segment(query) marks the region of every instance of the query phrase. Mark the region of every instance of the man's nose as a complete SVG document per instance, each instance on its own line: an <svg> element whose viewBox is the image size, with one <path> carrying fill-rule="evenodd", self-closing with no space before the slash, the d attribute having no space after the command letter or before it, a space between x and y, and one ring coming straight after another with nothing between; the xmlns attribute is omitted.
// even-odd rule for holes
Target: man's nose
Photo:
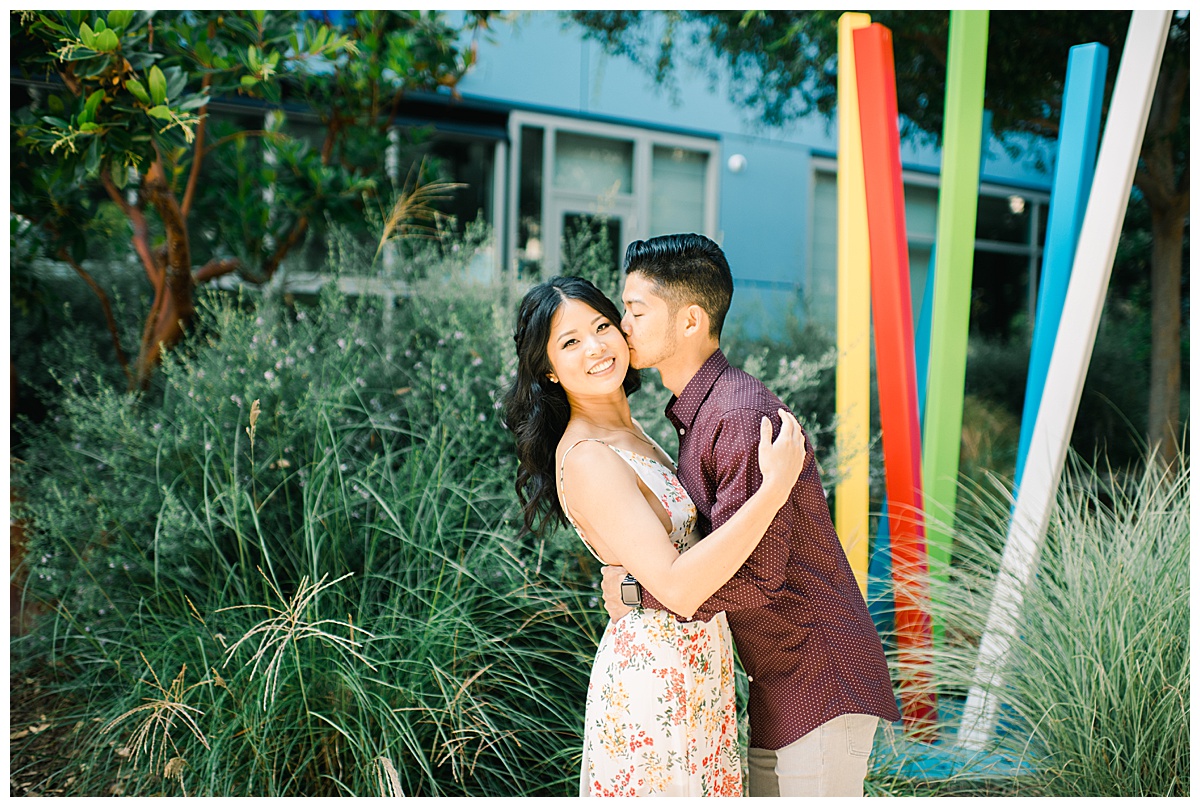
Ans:
<svg viewBox="0 0 1200 807"><path fill-rule="evenodd" d="M631 319L630 315L627 313L623 315L620 323L622 331L627 335L632 335Z"/></svg>

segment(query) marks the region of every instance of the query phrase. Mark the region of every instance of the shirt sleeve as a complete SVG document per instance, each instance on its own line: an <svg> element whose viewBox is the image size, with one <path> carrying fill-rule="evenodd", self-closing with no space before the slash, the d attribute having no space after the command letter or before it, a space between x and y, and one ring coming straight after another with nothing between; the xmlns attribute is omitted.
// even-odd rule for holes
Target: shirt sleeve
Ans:
<svg viewBox="0 0 1200 807"><path fill-rule="evenodd" d="M709 458L714 475L716 500L710 514L711 527L714 531L727 522L761 485L762 477L758 464L761 419L764 413L754 409L738 409L723 416L715 433ZM785 506L772 522L763 538L744 564L729 581L700 606L693 619L707 621L720 611L734 611L765 606L784 584L790 549L787 511L790 505ZM664 608L648 591L643 591L643 605L653 608ZM806 436L806 469L815 461L812 447ZM781 425L778 413L769 413L775 437Z"/></svg>

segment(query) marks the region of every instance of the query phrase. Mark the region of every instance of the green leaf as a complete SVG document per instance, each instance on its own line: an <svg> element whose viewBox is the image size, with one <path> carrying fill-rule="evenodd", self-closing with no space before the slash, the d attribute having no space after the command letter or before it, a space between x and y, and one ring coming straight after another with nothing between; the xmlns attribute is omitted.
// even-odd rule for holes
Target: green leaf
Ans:
<svg viewBox="0 0 1200 807"><path fill-rule="evenodd" d="M253 86L259 82L258 78L254 76L248 75L243 75L240 80L241 85L248 88Z"/></svg>
<svg viewBox="0 0 1200 807"><path fill-rule="evenodd" d="M111 169L111 178L118 189L124 189L128 182L128 171L124 165L113 165Z"/></svg>
<svg viewBox="0 0 1200 807"><path fill-rule="evenodd" d="M88 121L80 123L79 129L81 133L92 133L101 129L101 125Z"/></svg>
<svg viewBox="0 0 1200 807"><path fill-rule="evenodd" d="M103 18L98 18L95 25L94 30L95 33L98 34L108 29Z"/></svg>
<svg viewBox="0 0 1200 807"><path fill-rule="evenodd" d="M44 14L39 14L38 17L39 22L52 30L61 34L67 35L71 34L68 28L52 20Z"/></svg>
<svg viewBox="0 0 1200 807"><path fill-rule="evenodd" d="M126 89L132 94L141 102L145 104L151 103L151 99L144 86L136 79L131 78L126 80L125 85Z"/></svg>
<svg viewBox="0 0 1200 807"><path fill-rule="evenodd" d="M134 16L134 11L123 9L110 11L107 20L109 28L119 32L124 30L132 20Z"/></svg>
<svg viewBox="0 0 1200 807"><path fill-rule="evenodd" d="M97 176L101 161L101 138L94 138L86 154L85 167L87 174L92 177Z"/></svg>
<svg viewBox="0 0 1200 807"><path fill-rule="evenodd" d="M169 66L163 71L167 82L167 98L177 98L185 91L188 77L178 66Z"/></svg>
<svg viewBox="0 0 1200 807"><path fill-rule="evenodd" d="M155 64L149 72L149 84L150 96L155 104L162 104L166 102L167 96L166 79L161 69Z"/></svg>
<svg viewBox="0 0 1200 807"><path fill-rule="evenodd" d="M88 98L86 102L84 111L87 120L94 120L96 111L98 110L99 106L105 95L104 90L95 90Z"/></svg>
<svg viewBox="0 0 1200 807"><path fill-rule="evenodd" d="M176 105L177 109L181 111L186 111L202 107L207 104L210 100L209 96L205 95L196 95Z"/></svg>
<svg viewBox="0 0 1200 807"><path fill-rule="evenodd" d="M51 112L60 115L65 112L65 107L62 98L59 96L53 94L47 97L47 104Z"/></svg>
<svg viewBox="0 0 1200 807"><path fill-rule="evenodd" d="M112 52L117 50L120 45L119 37L112 30L106 30L97 34L95 41L96 42L95 49L100 52Z"/></svg>
<svg viewBox="0 0 1200 807"><path fill-rule="evenodd" d="M51 116L43 116L41 119L46 123L56 128L63 129L70 129L70 123L62 118Z"/></svg>
<svg viewBox="0 0 1200 807"><path fill-rule="evenodd" d="M146 112L150 116L164 120L171 120L171 112L168 106L163 105L160 105L149 108Z"/></svg>
<svg viewBox="0 0 1200 807"><path fill-rule="evenodd" d="M80 36L85 46L94 50L95 50L96 38L94 33L90 26L89 27L85 21L80 26Z"/></svg>
<svg viewBox="0 0 1200 807"><path fill-rule="evenodd" d="M137 11L134 15L133 19L127 27L131 30L138 30L151 20L156 13L155 11Z"/></svg>

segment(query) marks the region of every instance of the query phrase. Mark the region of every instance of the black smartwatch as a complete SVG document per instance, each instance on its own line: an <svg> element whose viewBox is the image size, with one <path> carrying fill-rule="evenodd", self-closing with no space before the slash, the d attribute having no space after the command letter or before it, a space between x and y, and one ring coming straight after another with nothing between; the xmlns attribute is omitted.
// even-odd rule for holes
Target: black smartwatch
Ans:
<svg viewBox="0 0 1200 807"><path fill-rule="evenodd" d="M642 606L642 590L640 585L636 579L630 574L627 573L621 584L621 599L624 604L631 607L638 607Z"/></svg>

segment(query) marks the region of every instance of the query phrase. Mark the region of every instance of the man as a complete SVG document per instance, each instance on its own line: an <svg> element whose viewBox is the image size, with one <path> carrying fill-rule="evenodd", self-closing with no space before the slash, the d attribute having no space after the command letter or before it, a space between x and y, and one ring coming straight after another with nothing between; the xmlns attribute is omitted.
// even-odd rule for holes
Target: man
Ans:
<svg viewBox="0 0 1200 807"><path fill-rule="evenodd" d="M732 579L700 608L693 619L706 620L725 610L739 656L750 680L750 796L861 795L878 719L897 721L899 717L881 643L832 524L811 445L806 435L806 460L798 482L756 550ZM733 290L732 277L722 250L708 238L691 233L632 242L626 251L622 328L628 337L633 367L657 369L672 395L665 412L679 434L678 477L697 506L700 529L706 535L726 521L762 483L757 461L761 416L768 415L778 433L780 401L760 381L729 365L718 342ZM623 567L607 567L603 584L606 607L614 621L628 614L631 604L663 608L651 592L625 580Z"/></svg>

